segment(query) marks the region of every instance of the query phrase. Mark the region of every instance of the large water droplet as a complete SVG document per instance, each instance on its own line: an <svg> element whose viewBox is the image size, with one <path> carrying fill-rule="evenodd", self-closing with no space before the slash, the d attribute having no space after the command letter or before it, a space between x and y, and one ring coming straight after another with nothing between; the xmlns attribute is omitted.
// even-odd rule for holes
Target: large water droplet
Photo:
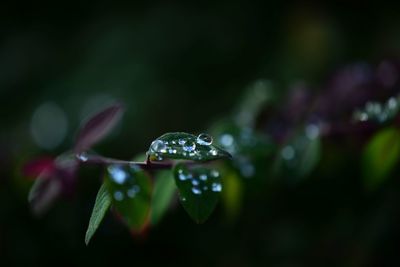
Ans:
<svg viewBox="0 0 400 267"><path fill-rule="evenodd" d="M193 152L196 148L196 144L194 142L188 141L190 142L185 142L185 144L183 146L183 150L187 152Z"/></svg>
<svg viewBox="0 0 400 267"><path fill-rule="evenodd" d="M192 191L195 195L199 195L203 193L202 192L198 187L194 187L193 186Z"/></svg>
<svg viewBox="0 0 400 267"><path fill-rule="evenodd" d="M110 174L111 178L115 183L120 184L124 184L128 177L128 175L121 167L112 165L108 167L108 171Z"/></svg>
<svg viewBox="0 0 400 267"><path fill-rule="evenodd" d="M121 191L117 191L113 193L115 194L113 195L115 200L120 201L122 201L124 197L123 193Z"/></svg>
<svg viewBox="0 0 400 267"><path fill-rule="evenodd" d="M212 186L211 190L214 192L220 192L222 191L222 187L221 183L213 183Z"/></svg>
<svg viewBox="0 0 400 267"><path fill-rule="evenodd" d="M205 146L208 146L212 144L213 140L213 138L209 135L204 133L200 133L202 134L199 134L196 140L197 144Z"/></svg>
<svg viewBox="0 0 400 267"><path fill-rule="evenodd" d="M150 147L150 148L153 152L160 153L166 153L167 149L166 143L161 140L156 140L154 141L153 141Z"/></svg>

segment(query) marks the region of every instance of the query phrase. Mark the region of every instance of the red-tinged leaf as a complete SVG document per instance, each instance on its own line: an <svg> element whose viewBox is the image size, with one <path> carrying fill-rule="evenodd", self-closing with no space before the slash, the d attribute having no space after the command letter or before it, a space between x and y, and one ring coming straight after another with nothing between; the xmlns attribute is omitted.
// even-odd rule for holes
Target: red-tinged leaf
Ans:
<svg viewBox="0 0 400 267"><path fill-rule="evenodd" d="M32 177L36 177L35 178L45 171L50 172L54 170L54 161L52 158L48 157L42 157L30 161L26 163L23 167L23 168L22 172L24 176Z"/></svg>
<svg viewBox="0 0 400 267"><path fill-rule="evenodd" d="M123 108L121 104L117 103L108 107L96 114L89 118L83 125L79 131L75 146L75 152L79 153L88 149L105 137L113 128L120 119L123 112Z"/></svg>
<svg viewBox="0 0 400 267"><path fill-rule="evenodd" d="M60 195L62 191L62 184L60 180L53 176L53 173L43 172L36 180L30 191L28 198L32 210L35 215L39 216L46 212Z"/></svg>

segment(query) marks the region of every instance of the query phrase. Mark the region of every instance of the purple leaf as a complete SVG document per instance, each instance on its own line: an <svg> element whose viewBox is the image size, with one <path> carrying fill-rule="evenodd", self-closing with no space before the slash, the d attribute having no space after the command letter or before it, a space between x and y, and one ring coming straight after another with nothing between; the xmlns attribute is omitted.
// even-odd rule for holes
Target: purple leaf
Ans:
<svg viewBox="0 0 400 267"><path fill-rule="evenodd" d="M123 112L123 108L121 104L117 103L112 105L97 113L91 117L84 123L79 132L74 149L75 153L79 153L84 151L92 147L96 143L106 136L113 128L120 119Z"/></svg>

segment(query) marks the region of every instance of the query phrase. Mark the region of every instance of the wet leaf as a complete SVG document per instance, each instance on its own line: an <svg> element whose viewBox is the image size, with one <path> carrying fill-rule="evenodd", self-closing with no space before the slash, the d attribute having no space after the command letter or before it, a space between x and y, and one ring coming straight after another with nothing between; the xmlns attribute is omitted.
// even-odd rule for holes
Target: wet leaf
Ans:
<svg viewBox="0 0 400 267"><path fill-rule="evenodd" d="M153 141L147 153L152 161L159 161L167 159L176 159L198 161L206 161L224 158L230 158L230 154L227 152L213 145L211 136L204 134L197 136L186 133L179 132L175 133L169 133L165 134Z"/></svg>
<svg viewBox="0 0 400 267"><path fill-rule="evenodd" d="M392 170L398 162L400 154L400 133L398 129L392 128L386 128L373 136L365 148L362 161L363 165L364 180L365 184L368 189L374 189L385 181Z"/></svg>
<svg viewBox="0 0 400 267"><path fill-rule="evenodd" d="M174 169L174 174L175 182L178 188L181 203L192 219L198 223L204 222L211 214L219 200L219 196L222 190L222 186L220 174L217 170L201 167L193 168L189 168L182 163L178 163Z"/></svg>
<svg viewBox="0 0 400 267"><path fill-rule="evenodd" d="M77 138L74 151L77 153L79 153L89 149L96 143L105 137L113 128L122 116L123 110L122 105L117 103L108 107L96 114L91 117L84 123L79 132Z"/></svg>
<svg viewBox="0 0 400 267"><path fill-rule="evenodd" d="M150 220L153 225L157 224L166 212L172 201L174 196L174 192L176 191L176 187L172 171L161 171L156 174L155 178L153 194Z"/></svg>
<svg viewBox="0 0 400 267"><path fill-rule="evenodd" d="M149 176L141 169L135 166L121 165L109 165L107 169L107 173L105 181L105 184L112 199L112 203L118 213L120 214L131 230L137 231L141 231L145 225L149 217L152 185Z"/></svg>
<svg viewBox="0 0 400 267"><path fill-rule="evenodd" d="M88 227L85 238L85 242L87 246L88 245L91 239L101 223L105 215L109 209L111 205L111 198L107 189L105 185L103 183L100 188L96 197L95 203L90 219Z"/></svg>

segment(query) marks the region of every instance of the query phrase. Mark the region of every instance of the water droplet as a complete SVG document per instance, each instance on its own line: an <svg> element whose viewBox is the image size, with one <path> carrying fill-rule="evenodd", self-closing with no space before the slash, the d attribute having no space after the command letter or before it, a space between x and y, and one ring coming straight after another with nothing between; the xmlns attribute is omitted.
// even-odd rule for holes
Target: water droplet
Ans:
<svg viewBox="0 0 400 267"><path fill-rule="evenodd" d="M184 202L186 201L186 198L185 197L181 197L180 200Z"/></svg>
<svg viewBox="0 0 400 267"><path fill-rule="evenodd" d="M214 192L220 192L222 191L222 187L221 183L213 183L212 186L211 190Z"/></svg>
<svg viewBox="0 0 400 267"><path fill-rule="evenodd" d="M128 197L133 198L135 197L138 192L140 192L140 187L137 185L135 185L127 191L127 193Z"/></svg>
<svg viewBox="0 0 400 267"><path fill-rule="evenodd" d="M178 142L178 144L182 146L183 145L187 142L183 139L179 139Z"/></svg>
<svg viewBox="0 0 400 267"><path fill-rule="evenodd" d="M393 110L397 108L398 104L398 103L394 97L392 97L387 101L387 105L388 109L389 109Z"/></svg>
<svg viewBox="0 0 400 267"><path fill-rule="evenodd" d="M79 154L78 153L77 157L80 161L85 162L88 160L88 154L85 152L83 152Z"/></svg>
<svg viewBox="0 0 400 267"><path fill-rule="evenodd" d="M174 140L170 142L172 143L171 144L175 145L176 143L176 141Z"/></svg>
<svg viewBox="0 0 400 267"><path fill-rule="evenodd" d="M286 160L291 160L293 159L295 155L295 151L292 146L287 146L283 148L281 152L282 158Z"/></svg>
<svg viewBox="0 0 400 267"><path fill-rule="evenodd" d="M218 178L220 174L219 173L217 170L212 170L211 173L210 173L213 178Z"/></svg>
<svg viewBox="0 0 400 267"><path fill-rule="evenodd" d="M232 135L228 134L223 134L220 138L220 142L222 146L227 147L229 147L233 145L234 139Z"/></svg>
<svg viewBox="0 0 400 267"><path fill-rule="evenodd" d="M167 149L167 147L164 141L160 140L157 140L153 141L150 147L153 152L162 153L166 153Z"/></svg>
<svg viewBox="0 0 400 267"><path fill-rule="evenodd" d="M118 166L113 165L108 167L108 171L110 174L111 178L115 183L120 184L124 184L128 177L128 175L122 168Z"/></svg>
<svg viewBox="0 0 400 267"><path fill-rule="evenodd" d="M183 150L187 152L193 152L196 148L196 144L193 142L185 142L185 144L183 146Z"/></svg>
<svg viewBox="0 0 400 267"><path fill-rule="evenodd" d="M123 193L120 191L115 191L113 197L114 195L114 199L118 201L122 201L124 197Z"/></svg>
<svg viewBox="0 0 400 267"><path fill-rule="evenodd" d="M192 180L192 185L196 186L199 185L199 181L195 179Z"/></svg>
<svg viewBox="0 0 400 267"><path fill-rule="evenodd" d="M196 140L197 144L205 146L208 146L212 144L213 140L213 138L209 135L204 133L200 133L202 134L199 134Z"/></svg>
<svg viewBox="0 0 400 267"><path fill-rule="evenodd" d="M218 155L218 151L217 150L213 148L214 149L212 149L208 152L213 156L217 156Z"/></svg>
<svg viewBox="0 0 400 267"><path fill-rule="evenodd" d="M203 193L202 192L198 187L192 187L192 191L195 195L199 195Z"/></svg>
<svg viewBox="0 0 400 267"><path fill-rule="evenodd" d="M178 178L180 179L178 180L184 181L188 179L183 173L179 173Z"/></svg>
<svg viewBox="0 0 400 267"><path fill-rule="evenodd" d="M319 135L320 134L320 130L318 126L313 124L309 124L311 125L307 125L305 131L306 136L311 140L312 140L316 139Z"/></svg>
<svg viewBox="0 0 400 267"><path fill-rule="evenodd" d="M199 176L200 180L205 181L209 178L208 177L206 174L202 174Z"/></svg>

